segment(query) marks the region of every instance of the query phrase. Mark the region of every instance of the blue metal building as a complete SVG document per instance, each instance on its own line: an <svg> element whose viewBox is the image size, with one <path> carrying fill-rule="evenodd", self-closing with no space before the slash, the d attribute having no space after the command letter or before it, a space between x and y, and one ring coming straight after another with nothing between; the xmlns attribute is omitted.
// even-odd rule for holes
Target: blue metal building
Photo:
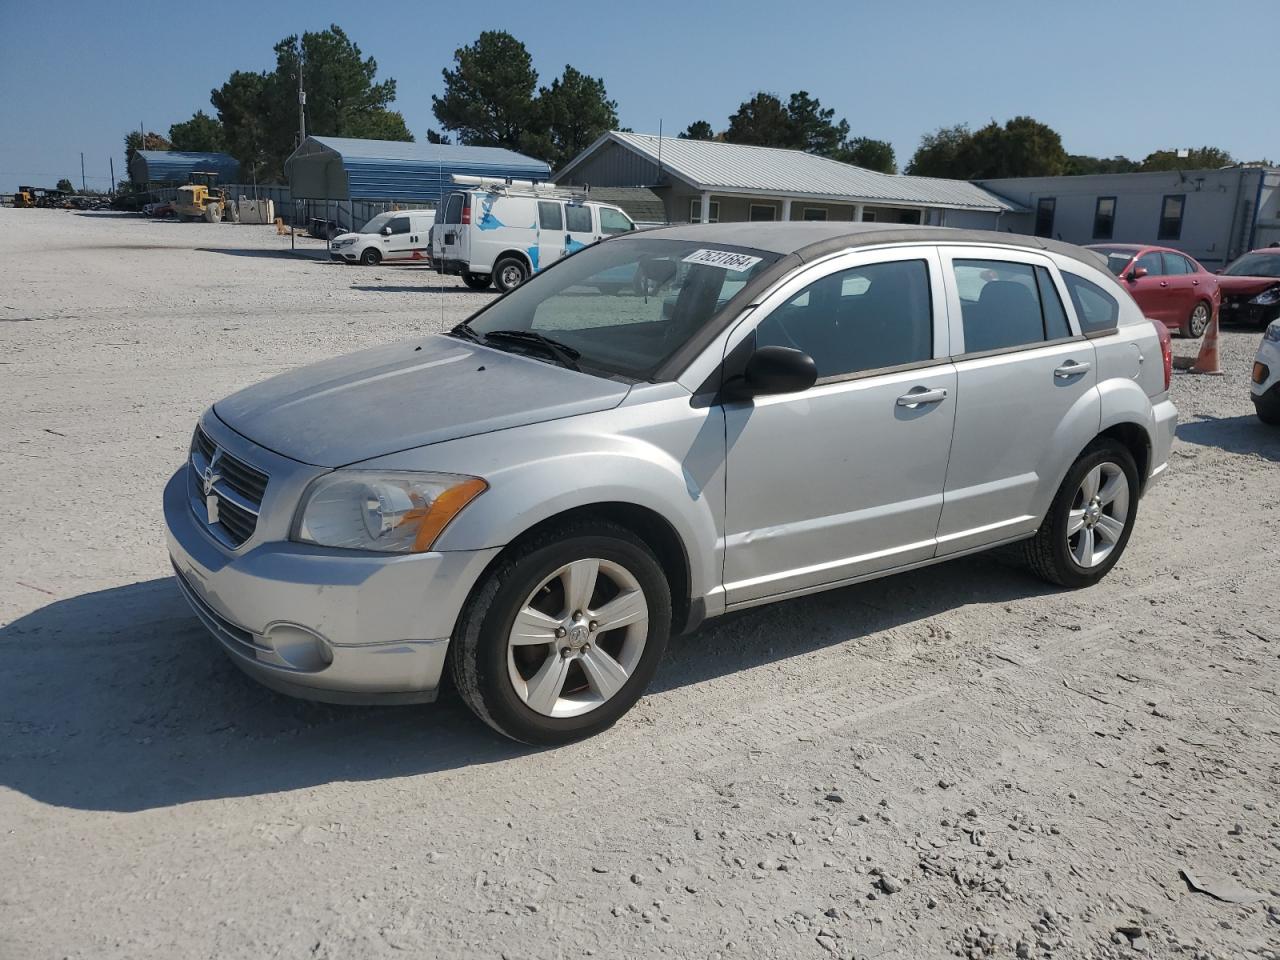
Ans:
<svg viewBox="0 0 1280 960"><path fill-rule="evenodd" d="M239 162L227 153L141 150L136 151L129 165L129 175L134 182L144 184L150 183L185 184L190 182L190 175L194 172L212 172L217 174L219 181L226 183L235 182L239 176Z"/></svg>
<svg viewBox="0 0 1280 960"><path fill-rule="evenodd" d="M286 161L285 168L293 200L353 201L358 200L394 201L418 204L436 204L453 189L452 174L546 181L551 176L547 163L501 148L311 136Z"/></svg>

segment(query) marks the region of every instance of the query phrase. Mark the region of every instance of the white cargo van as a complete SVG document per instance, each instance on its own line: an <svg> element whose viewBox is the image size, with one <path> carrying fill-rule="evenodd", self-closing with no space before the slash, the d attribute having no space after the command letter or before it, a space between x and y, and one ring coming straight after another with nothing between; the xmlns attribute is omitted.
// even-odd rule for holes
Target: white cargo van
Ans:
<svg viewBox="0 0 1280 960"><path fill-rule="evenodd" d="M530 183L454 177L464 188L447 196L431 233L431 256L438 272L460 275L472 289L485 289L491 282L504 293L557 260L607 236L634 230L636 225L620 208L587 200L584 196ZM477 184L466 189L468 181Z"/></svg>
<svg viewBox="0 0 1280 960"><path fill-rule="evenodd" d="M435 211L431 210L386 211L374 217L357 232L340 234L330 241L330 259L373 265L383 262L394 263L415 261L426 263L430 258L430 229L435 220Z"/></svg>

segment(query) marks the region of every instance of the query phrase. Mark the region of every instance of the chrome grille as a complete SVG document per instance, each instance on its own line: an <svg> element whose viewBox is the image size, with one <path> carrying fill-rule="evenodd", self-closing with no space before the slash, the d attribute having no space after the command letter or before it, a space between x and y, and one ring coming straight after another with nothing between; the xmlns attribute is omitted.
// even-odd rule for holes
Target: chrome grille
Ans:
<svg viewBox="0 0 1280 960"><path fill-rule="evenodd" d="M266 474L220 447L198 426L192 440L189 461L189 492L193 511L219 540L231 547L238 547L247 541L255 531L261 504L269 479Z"/></svg>

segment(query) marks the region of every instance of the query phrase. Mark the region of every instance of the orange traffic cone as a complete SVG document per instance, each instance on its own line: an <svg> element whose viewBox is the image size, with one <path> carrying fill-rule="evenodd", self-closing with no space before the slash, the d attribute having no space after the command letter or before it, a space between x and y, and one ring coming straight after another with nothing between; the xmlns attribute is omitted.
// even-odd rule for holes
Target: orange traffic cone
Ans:
<svg viewBox="0 0 1280 960"><path fill-rule="evenodd" d="M1223 375L1224 371L1220 368L1219 357L1219 324L1218 315L1215 311L1208 327L1205 332L1199 354L1193 362L1188 358L1175 358L1175 366L1189 373L1209 375Z"/></svg>

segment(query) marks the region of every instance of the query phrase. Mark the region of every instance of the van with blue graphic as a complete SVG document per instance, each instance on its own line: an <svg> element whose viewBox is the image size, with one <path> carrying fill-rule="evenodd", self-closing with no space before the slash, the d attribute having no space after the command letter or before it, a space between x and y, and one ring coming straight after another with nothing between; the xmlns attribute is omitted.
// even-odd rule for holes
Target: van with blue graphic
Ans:
<svg viewBox="0 0 1280 960"><path fill-rule="evenodd" d="M618 207L588 200L582 195L531 182L512 182L455 176L455 183L475 182L476 186L447 195L431 232L431 258L439 272L461 276L469 288L483 290L491 284L504 293L563 257L605 237L634 230L635 223Z"/></svg>

